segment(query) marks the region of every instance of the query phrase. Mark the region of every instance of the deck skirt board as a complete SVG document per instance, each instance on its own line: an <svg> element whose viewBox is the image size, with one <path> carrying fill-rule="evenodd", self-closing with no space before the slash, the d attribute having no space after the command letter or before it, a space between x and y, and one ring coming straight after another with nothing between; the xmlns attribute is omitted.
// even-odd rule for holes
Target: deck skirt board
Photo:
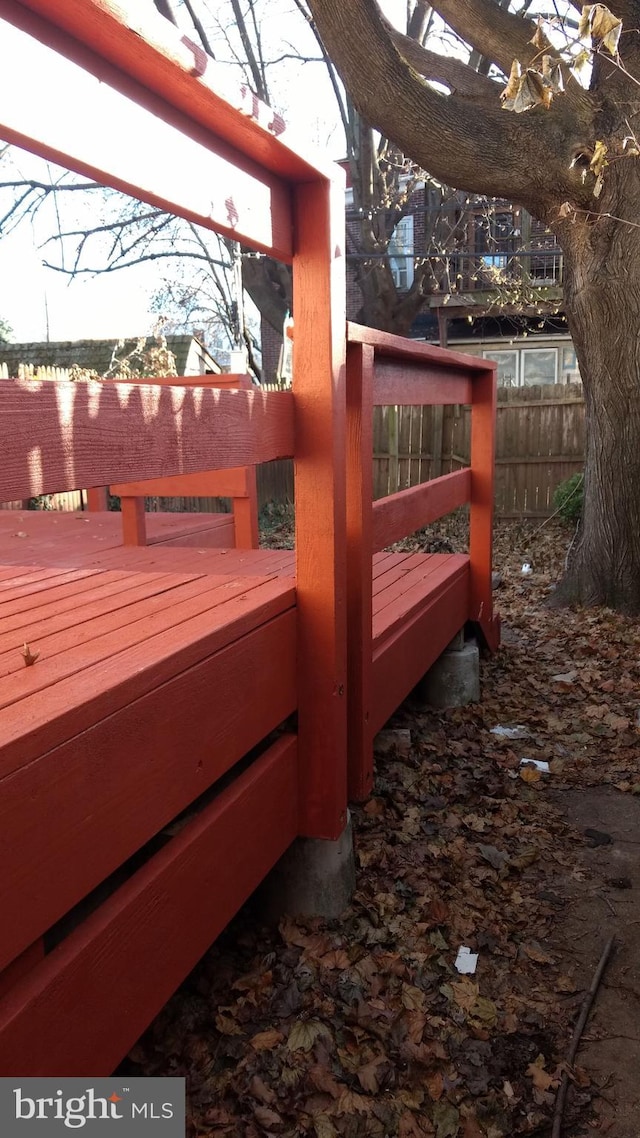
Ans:
<svg viewBox="0 0 640 1138"><path fill-rule="evenodd" d="M190 823L56 949L16 984L0 1005L0 1066L6 1075L50 1075L52 1054L56 1056L56 1073L63 1075L88 1076L112 1071L170 995L297 835L297 769L295 739L285 736ZM251 832L254 841L238 842L238 834ZM123 1026L121 1008L128 1008Z"/></svg>
<svg viewBox="0 0 640 1138"><path fill-rule="evenodd" d="M296 611L289 610L150 688L144 695L100 719L95 712L92 725L0 780L0 843L3 868L0 893L4 924L0 945L0 967L30 944L202 794L294 710L296 702ZM246 688L252 691L252 702L247 704ZM270 666L277 654L278 670ZM24 905L27 894L33 903Z"/></svg>

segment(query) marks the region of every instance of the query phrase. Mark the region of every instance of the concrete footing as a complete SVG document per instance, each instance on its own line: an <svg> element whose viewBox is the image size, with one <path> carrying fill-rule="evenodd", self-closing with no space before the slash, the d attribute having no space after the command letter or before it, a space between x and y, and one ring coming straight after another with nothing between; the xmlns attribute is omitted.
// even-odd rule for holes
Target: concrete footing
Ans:
<svg viewBox="0 0 640 1138"><path fill-rule="evenodd" d="M457 707L480 701L480 671L479 650L475 641L471 640L465 642L461 633L432 666L418 686L415 693L419 701L435 708Z"/></svg>
<svg viewBox="0 0 640 1138"><path fill-rule="evenodd" d="M336 841L302 838L297 839L272 870L261 888L261 908L266 919L277 920L285 913L292 915L320 916L329 919L337 918L349 906L355 887L355 859L351 819L349 815L346 827Z"/></svg>

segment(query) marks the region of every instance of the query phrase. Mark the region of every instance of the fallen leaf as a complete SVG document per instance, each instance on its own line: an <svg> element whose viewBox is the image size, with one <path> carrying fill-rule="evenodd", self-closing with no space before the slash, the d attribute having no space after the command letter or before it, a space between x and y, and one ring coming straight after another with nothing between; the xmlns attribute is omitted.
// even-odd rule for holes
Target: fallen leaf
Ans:
<svg viewBox="0 0 640 1138"><path fill-rule="evenodd" d="M249 1043L255 1051L271 1050L278 1046L282 1041L284 1037L282 1033L275 1029L268 1029L253 1036Z"/></svg>
<svg viewBox="0 0 640 1138"><path fill-rule="evenodd" d="M314 1020L298 1020L293 1025L290 1031L287 1042L287 1048L291 1051L301 1050L306 1052L311 1050L316 1040L321 1036L330 1036L328 1028L321 1022Z"/></svg>

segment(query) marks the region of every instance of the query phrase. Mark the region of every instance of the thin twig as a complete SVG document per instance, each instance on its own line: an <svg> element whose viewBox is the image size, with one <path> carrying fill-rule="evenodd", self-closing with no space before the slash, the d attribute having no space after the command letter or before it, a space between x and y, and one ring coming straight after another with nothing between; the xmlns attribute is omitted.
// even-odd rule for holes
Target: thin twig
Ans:
<svg viewBox="0 0 640 1138"><path fill-rule="evenodd" d="M568 1054L567 1061L569 1067L573 1065L584 1029L595 997L615 942L616 937L612 936L607 943L603 952L592 980L591 985L584 999L579 1018L575 1027ZM569 1074L565 1071L557 1094L551 1138L561 1138L562 1130L564 1109L569 1082Z"/></svg>

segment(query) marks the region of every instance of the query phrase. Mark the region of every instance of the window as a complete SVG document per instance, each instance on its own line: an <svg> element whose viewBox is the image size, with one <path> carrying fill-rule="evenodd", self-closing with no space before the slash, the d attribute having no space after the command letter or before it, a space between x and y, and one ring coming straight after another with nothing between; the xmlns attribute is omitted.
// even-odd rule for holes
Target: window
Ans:
<svg viewBox="0 0 640 1138"><path fill-rule="evenodd" d="M518 370L519 355L518 351L491 350L487 350L483 352L483 358L493 360L497 363L497 385L503 387L514 387L518 386L519 379Z"/></svg>
<svg viewBox="0 0 640 1138"><path fill-rule="evenodd" d="M390 239L388 248L390 269L397 289L406 291L411 287L414 277L414 217L408 214L396 226Z"/></svg>
<svg viewBox="0 0 640 1138"><path fill-rule="evenodd" d="M522 349L522 369L521 386L529 386L543 384L553 384L557 382L557 348L548 349Z"/></svg>
<svg viewBox="0 0 640 1138"><path fill-rule="evenodd" d="M566 383L581 382L581 377L577 361L575 349L566 347L562 349L562 382Z"/></svg>

